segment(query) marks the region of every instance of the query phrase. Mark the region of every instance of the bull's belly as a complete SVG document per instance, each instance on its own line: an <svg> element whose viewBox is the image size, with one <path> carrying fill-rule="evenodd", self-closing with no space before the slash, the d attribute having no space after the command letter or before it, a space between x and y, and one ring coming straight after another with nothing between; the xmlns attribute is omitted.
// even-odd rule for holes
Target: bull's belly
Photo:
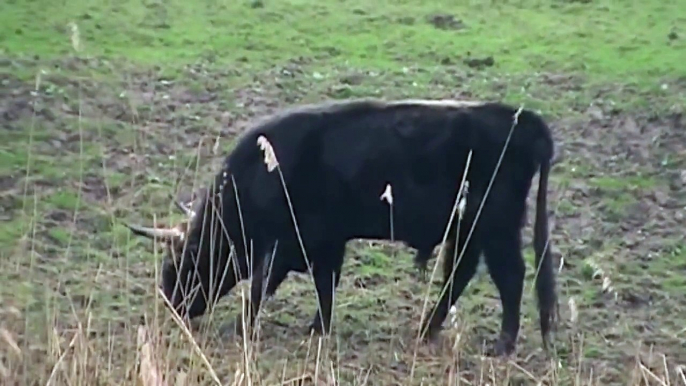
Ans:
<svg viewBox="0 0 686 386"><path fill-rule="evenodd" d="M432 248L443 240L450 214L450 209L420 206L413 210L402 210L396 207L388 206L381 210L368 210L361 214L354 223L350 238L365 239L380 239L402 241L414 248ZM423 207L428 209L418 210Z"/></svg>

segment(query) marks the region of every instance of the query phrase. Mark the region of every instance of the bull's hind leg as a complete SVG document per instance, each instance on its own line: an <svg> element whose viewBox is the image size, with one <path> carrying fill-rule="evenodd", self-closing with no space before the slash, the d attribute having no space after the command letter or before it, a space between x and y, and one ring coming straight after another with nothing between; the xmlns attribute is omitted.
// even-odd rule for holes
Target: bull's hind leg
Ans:
<svg viewBox="0 0 686 386"><path fill-rule="evenodd" d="M467 248L463 255L460 256L464 244L464 240L461 241L456 253L455 247L453 242L446 243L445 253L443 257L443 283L442 294L436 306L425 316L424 323L421 330L425 339L430 340L436 338L446 317L447 317L449 310L455 303L460 296L475 273L479 262L479 257L480 249L474 237L472 237L467 244ZM454 266L457 261L457 267Z"/></svg>
<svg viewBox="0 0 686 386"><path fill-rule="evenodd" d="M309 329L319 334L328 334L330 331L334 292L339 283L345 248L345 242L338 242L331 244L324 248L318 248L316 256L312 256L311 259L316 261L313 268L313 273L318 299L319 308Z"/></svg>
<svg viewBox="0 0 686 386"><path fill-rule="evenodd" d="M518 232L494 232L484 247L485 259L491 276L500 294L502 309L501 332L494 349L497 356L508 355L514 351L520 326L520 309L525 271L525 266L521 251L521 241Z"/></svg>

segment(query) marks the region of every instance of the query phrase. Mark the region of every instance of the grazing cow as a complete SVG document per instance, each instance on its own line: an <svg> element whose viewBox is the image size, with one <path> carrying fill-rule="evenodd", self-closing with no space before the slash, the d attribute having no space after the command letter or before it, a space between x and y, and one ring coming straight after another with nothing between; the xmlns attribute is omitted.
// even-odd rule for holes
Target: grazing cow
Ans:
<svg viewBox="0 0 686 386"><path fill-rule="evenodd" d="M173 307L183 316L192 318L202 314L242 279L252 277L247 324L237 323L237 331L252 327L263 296L271 296L290 271L313 273L320 308L310 326L317 333L329 333L333 294L339 282L346 242L353 238L399 240L418 250L414 263L419 267L425 266L433 248L445 239L447 247L443 265L445 290L420 328L425 339L436 337L448 312L476 271L481 251L500 295L502 307L501 333L495 347L497 356L513 352L520 325L520 307L525 269L521 251L521 229L525 219L526 200L534 175L540 171L534 231L534 246L538 271L536 282L541 332L545 348L557 305L554 273L548 248L547 185L554 145L548 126L536 113L498 103L418 100L386 101L364 99L295 108L276 114L244 133L205 193L190 209L183 207L191 220L173 229L156 229L130 226L136 234L165 239L170 245L171 256L163 263L161 288ZM457 196L464 180L470 189L458 216L454 216ZM393 200L380 201L380 194L390 185ZM197 291L203 293L190 300L183 299Z"/></svg>

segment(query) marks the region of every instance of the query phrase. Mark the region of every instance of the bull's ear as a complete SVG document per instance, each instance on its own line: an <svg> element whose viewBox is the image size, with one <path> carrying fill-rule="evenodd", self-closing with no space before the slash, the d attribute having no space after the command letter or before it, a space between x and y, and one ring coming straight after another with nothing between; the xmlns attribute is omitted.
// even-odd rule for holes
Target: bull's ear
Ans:
<svg viewBox="0 0 686 386"><path fill-rule="evenodd" d="M179 201L175 200L174 203L177 208L189 217L193 217L195 214L191 208L192 203L188 204L185 204Z"/></svg>
<svg viewBox="0 0 686 386"><path fill-rule="evenodd" d="M137 225L125 223L126 226L136 235L145 237L150 238L158 238L164 241L171 241L171 240L183 238L183 232L177 228L153 228L145 227Z"/></svg>
<svg viewBox="0 0 686 386"><path fill-rule="evenodd" d="M178 200L170 193L169 198L173 201L176 208L187 216L189 217L193 217L194 213L192 209L194 203L193 199L185 203L182 202Z"/></svg>
<svg viewBox="0 0 686 386"><path fill-rule="evenodd" d="M208 188L204 187L200 188L192 195L192 198L191 198L193 202L196 202L205 198L208 193Z"/></svg>

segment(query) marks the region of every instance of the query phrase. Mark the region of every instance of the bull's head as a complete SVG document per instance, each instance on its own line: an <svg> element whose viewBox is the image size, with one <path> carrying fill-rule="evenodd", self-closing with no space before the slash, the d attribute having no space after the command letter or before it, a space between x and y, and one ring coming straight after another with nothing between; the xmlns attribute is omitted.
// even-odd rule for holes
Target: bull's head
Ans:
<svg viewBox="0 0 686 386"><path fill-rule="evenodd" d="M205 212L206 202L198 194L194 200L186 204L175 201L176 207L185 214L187 218L176 226L165 228L157 227L153 228L130 224L125 224L134 234L148 238L156 239L164 244L166 248L161 271L161 289L167 299L178 313L183 317L193 318L204 313L208 303L208 295L221 296L237 283L234 275L219 275L225 277L217 278L213 277L212 272L223 271L227 268L229 249L226 242L219 250L203 246L203 251L199 254L199 247L202 239L210 244L210 240L217 241L217 229L202 233L203 219L197 214ZM217 255L223 258L216 259ZM208 229L217 227L205 227ZM218 287L223 290L217 291Z"/></svg>
<svg viewBox="0 0 686 386"><path fill-rule="evenodd" d="M160 288L169 302L173 305L178 313L183 315L187 308L182 305L183 301L183 297L175 287L177 281L177 268L182 261L181 257L184 255L184 246L187 239L188 229L195 216L195 212L190 208L194 207L192 202L185 204L175 200L175 206L186 215L186 219L175 226L167 228L161 227L148 227L127 223L126 226L136 235L156 240L164 244L165 248L161 272L161 283Z"/></svg>

